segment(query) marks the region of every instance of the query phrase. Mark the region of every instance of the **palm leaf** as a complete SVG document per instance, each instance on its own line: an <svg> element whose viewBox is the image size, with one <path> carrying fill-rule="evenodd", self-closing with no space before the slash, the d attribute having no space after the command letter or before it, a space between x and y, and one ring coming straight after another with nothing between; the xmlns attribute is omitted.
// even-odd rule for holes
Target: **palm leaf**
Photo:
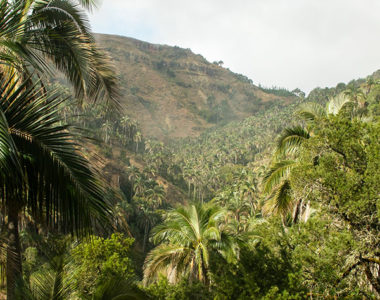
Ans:
<svg viewBox="0 0 380 300"><path fill-rule="evenodd" d="M22 168L17 156L18 151L15 143L11 136L7 120L4 112L0 109L0 167L2 171L11 176L13 176L11 180L18 184L20 183L23 172ZM11 182L7 182L8 184Z"/></svg>
<svg viewBox="0 0 380 300"><path fill-rule="evenodd" d="M126 280L122 278L116 278L111 278L97 288L92 298L94 300L140 300L151 299L145 292L140 289L130 280Z"/></svg>
<svg viewBox="0 0 380 300"><path fill-rule="evenodd" d="M35 87L27 87L25 82L18 85L18 81L12 85L10 80L0 82L0 111L3 111L9 127L8 131L17 149L17 160L22 166L25 178L25 184L16 186L15 193L19 195L31 214L38 220L44 219L44 223L51 228L60 228L61 230L81 234L91 229L94 220L107 224L111 213L108 205L103 198L103 184L90 164L81 154L79 145L75 142L80 137L70 134L68 125L60 125L62 121L58 112L62 100L54 93L47 99ZM7 174L3 170L2 181L7 180ZM18 86L15 91L14 86Z"/></svg>
<svg viewBox="0 0 380 300"><path fill-rule="evenodd" d="M189 248L180 245L170 244L161 244L152 250L148 255L145 261L144 266L144 283L146 284L150 282L155 278L161 273L170 275L174 271L176 275L174 276L177 280L177 274L180 275L182 270L185 268L183 262L188 261L188 257L191 252Z"/></svg>
<svg viewBox="0 0 380 300"><path fill-rule="evenodd" d="M330 114L337 115L345 105L352 102L348 96L343 93L340 93L340 94L330 99L331 100L327 103L326 108L327 113Z"/></svg>
<svg viewBox="0 0 380 300"><path fill-rule="evenodd" d="M296 166L296 161L292 160L281 160L283 161L276 162L264 177L263 182L264 187L263 190L266 194L270 193L281 183L288 178L292 169Z"/></svg>
<svg viewBox="0 0 380 300"><path fill-rule="evenodd" d="M299 108L296 113L298 115L302 118L307 121L315 121L326 116L326 112L325 110L320 104L312 102L308 102L308 103L301 104Z"/></svg>
<svg viewBox="0 0 380 300"><path fill-rule="evenodd" d="M290 195L291 190L291 186L289 180L284 180L281 184L276 187L271 195L264 205L264 211L267 212L271 212L284 216L291 211L293 204L292 199Z"/></svg>
<svg viewBox="0 0 380 300"><path fill-rule="evenodd" d="M50 70L51 62L62 72L73 85L77 96L82 99L86 98L94 100L103 99L108 101L114 107L118 108L118 100L117 81L107 55L95 45L95 41L91 34L87 16L73 1L59 0L43 1L31 1L32 7L22 5L25 1L17 1L11 2L3 1L0 7L0 16L4 16L0 24L0 40L2 45L0 52L1 62L22 74L30 68L37 71L41 74ZM93 7L95 1L79 1L87 8Z"/></svg>
<svg viewBox="0 0 380 300"><path fill-rule="evenodd" d="M310 138L310 134L309 133L304 127L300 126L296 126L291 128L286 128L281 136L278 141L277 146L276 153L277 155L297 152L300 147L304 141Z"/></svg>
<svg viewBox="0 0 380 300"><path fill-rule="evenodd" d="M87 9L91 11L93 8L97 8L97 7L99 4L99 0L78 0L81 5Z"/></svg>

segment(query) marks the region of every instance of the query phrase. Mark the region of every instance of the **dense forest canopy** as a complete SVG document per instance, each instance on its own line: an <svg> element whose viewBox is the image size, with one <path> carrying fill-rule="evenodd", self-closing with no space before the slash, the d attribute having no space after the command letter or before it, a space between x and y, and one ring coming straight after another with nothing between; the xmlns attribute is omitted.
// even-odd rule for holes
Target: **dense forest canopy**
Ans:
<svg viewBox="0 0 380 300"><path fill-rule="evenodd" d="M378 299L380 295L380 78L377 72L367 78L339 84L333 88L316 88L307 95L299 89L257 87L244 75L232 73L222 67L223 62L210 63L188 50L124 39L114 47L115 37L102 36L97 40L112 40L107 49L115 62L120 62L116 77L107 54L98 47L89 29L85 12L95 5L94 1L17 1L1 1L0 10L0 104L1 232L0 265L2 288L8 299ZM170 95L170 107L182 112L178 123L190 118L189 128L176 135L174 127L163 126L164 97L160 93ZM44 76L54 67L63 73L57 76ZM141 118L132 109L137 100L140 104ZM160 81L158 86L149 86L153 79ZM151 128L156 122L161 127L156 131ZM134 82L129 75L138 74Z"/></svg>

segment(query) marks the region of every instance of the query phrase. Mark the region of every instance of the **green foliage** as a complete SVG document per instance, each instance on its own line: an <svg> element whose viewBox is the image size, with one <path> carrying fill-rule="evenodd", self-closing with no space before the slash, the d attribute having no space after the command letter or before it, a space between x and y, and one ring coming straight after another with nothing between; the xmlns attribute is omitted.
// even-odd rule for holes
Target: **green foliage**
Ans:
<svg viewBox="0 0 380 300"><path fill-rule="evenodd" d="M165 143L144 137L139 124L128 116L115 116L102 104L91 107L86 103L80 108L74 103L65 106L37 97L35 107L33 101L15 102L14 108L4 108L0 118L1 144L0 163L5 175L12 171L16 179L27 170L28 181L16 192L23 197L35 196L23 202L22 221L44 237L43 225L45 219L50 230L67 229L73 231L87 229L93 219L85 215L84 220L65 217L63 222L58 222L74 206L50 200L49 187L59 184L71 196L75 195L75 182L63 181L57 176L43 182L42 172L34 182L32 175L39 163L46 164L48 171L56 170L57 152L65 159L84 149L72 144L65 125L70 118L77 125L91 128L91 137L104 141L98 143L101 153L108 158L105 170L119 185L120 193L108 187L106 197L114 203L115 229L119 232L128 232L136 238L136 245L132 248L134 240L119 233L106 238L94 236L70 250L68 255L48 255L39 244L22 237L24 281L19 290L22 299L220 299L247 299L362 298L375 299L380 289L378 278L379 265L380 173L380 126L380 84L371 78L366 81L354 81L331 88L313 90L306 100L299 88L290 92L282 88L260 89L270 94L260 100L251 86L252 80L235 73L231 82L222 80L225 69L208 64L202 57L197 58L207 66L191 63L189 50L134 42L143 55L130 52L125 56L137 66L144 61L156 68L154 74L166 80L183 98L176 108L187 108L199 123L195 126L217 124L219 128L212 128L197 137ZM32 108L29 116L44 110L46 102L53 107L51 113L62 126L55 137L44 133L40 126L45 117L30 119L38 135L30 140L53 141L53 163L20 146L19 140L25 139L8 113L12 109L21 116L25 107ZM153 116L159 108L147 92L152 86L133 83L125 93ZM168 197L173 186L180 191L173 197L176 201L184 194L201 203L179 206L171 211ZM195 78L198 72L211 79L207 90L192 91L198 84ZM306 101L296 110L296 105L272 104L277 100L296 96ZM98 189L84 159L84 167L73 175L82 175L91 182L97 197ZM147 252L144 269L145 283L152 283L144 288L137 287L135 273L142 275L142 262ZM97 200L90 212L108 207L101 196ZM243 121L225 124L244 113L256 113ZM13 183L13 178L3 181L3 196ZM193 77L191 82L179 70L192 71ZM293 123L294 111L303 120L298 124ZM268 211L280 214L281 218L267 216ZM269 168L270 154L275 148L274 158ZM155 59L149 60L148 53L158 53ZM47 239L51 245L60 245L59 241ZM17 92L28 93L26 84ZM191 99L194 93L205 102ZM3 89L3 95L18 89ZM91 201L92 191L91 187L86 190ZM81 1L87 8L92 1ZM101 209L99 215L105 219L109 212L102 214ZM61 138L69 144L59 144ZM42 196L43 201L32 202ZM124 73L120 78L128 80ZM58 107L62 116L58 118Z"/></svg>
<svg viewBox="0 0 380 300"><path fill-rule="evenodd" d="M113 69L110 65L107 56L96 45L87 21L86 10L92 7L92 1L79 1L78 5L70 1L18 1L2 1L0 5L2 46L0 52L1 61L3 66L7 65L5 76L10 76L17 74L18 78L28 77L31 73L38 73L40 77L51 72L52 65L64 74L66 78L73 86L77 97L81 99L88 97L95 99L104 99L116 104L117 93L116 80Z"/></svg>
<svg viewBox="0 0 380 300"><path fill-rule="evenodd" d="M318 163L311 169L307 173L302 166L300 172L304 172L304 175L297 184L305 184L304 180L308 182L317 182L317 189L313 189L313 193L317 193L326 204L332 205L337 208L337 214L353 223L364 227L365 224L373 228L379 225L379 219L374 217L374 213L378 210L377 205L377 198L376 194L379 194L378 186L373 182L378 178L378 163L379 156L375 153L379 151L378 140L378 125L373 125L364 123L357 121L352 121L338 117L333 117L319 125L315 130L316 137L309 140L306 144L303 159L306 162L311 160L318 155Z"/></svg>
<svg viewBox="0 0 380 300"><path fill-rule="evenodd" d="M300 270L300 266L292 258L292 249L287 241L287 238L280 225L277 221L272 219L270 223L265 223L255 226L254 235L260 237L252 247L246 246L241 249L238 264L228 264L223 260L214 260L212 270L214 284L213 289L216 295L215 299L302 299L305 295L306 289L302 282L302 276Z"/></svg>
<svg viewBox="0 0 380 300"><path fill-rule="evenodd" d="M144 279L145 283L149 283L161 274L165 274L171 282L177 282L182 278L187 278L191 281L199 281L207 285L210 283L209 272L209 268L210 264L209 260L211 253L217 253L229 260L234 260L238 251L234 237L227 229L220 225L225 215L225 211L214 204L203 204L198 203L187 206L178 208L169 212L163 223L154 228L153 233L153 238L156 244L161 243L148 254L144 267Z"/></svg>
<svg viewBox="0 0 380 300"><path fill-rule="evenodd" d="M362 295L371 295L370 288L371 284L378 291L380 287L373 283L376 276L371 270L379 261L378 246L380 242L378 233L380 226L378 211L379 211L379 196L380 192L378 184L379 176L379 129L378 124L371 124L336 116L325 120L314 128L315 135L304 144L299 166L294 170L291 180L295 194L313 201L325 211L331 215L328 238L318 239L327 241L322 250L320 244L316 248L321 253L328 251L321 257L325 257L325 261L320 262L319 278L318 283L320 292L328 290L338 293L347 293L347 289L357 290ZM358 282L350 277L354 270L362 281ZM328 282L340 282L345 288L341 286L328 286ZM307 236L318 236L308 231ZM312 247L312 241L308 241L307 247ZM311 168L310 162L314 162ZM338 268L344 265L344 269ZM334 264L340 261L338 265Z"/></svg>
<svg viewBox="0 0 380 300"><path fill-rule="evenodd" d="M151 297L152 299L163 300L193 300L191 299L200 300L205 300L212 299L212 292L203 284L199 282L190 282L185 279L176 284L170 284L167 279L162 277L154 283L148 286L145 290Z"/></svg>
<svg viewBox="0 0 380 300"><path fill-rule="evenodd" d="M296 94L284 88L278 87L267 88L260 85L259 84L259 88L263 91L267 93L272 94L279 96L288 97L292 97L296 96Z"/></svg>
<svg viewBox="0 0 380 300"><path fill-rule="evenodd" d="M86 299L91 297L95 292L99 285L104 284L111 278L122 278L125 280L129 280L133 279L135 275L134 268L131 258L131 248L134 240L130 238L125 238L123 235L114 233L109 239L93 236L88 242L83 242L74 248L71 253L73 259L72 278L80 296Z"/></svg>

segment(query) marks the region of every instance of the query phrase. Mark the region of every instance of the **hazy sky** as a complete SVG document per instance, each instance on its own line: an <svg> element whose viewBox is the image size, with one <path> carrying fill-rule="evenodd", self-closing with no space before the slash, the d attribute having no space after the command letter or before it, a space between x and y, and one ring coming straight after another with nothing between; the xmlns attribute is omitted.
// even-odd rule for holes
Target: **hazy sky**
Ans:
<svg viewBox="0 0 380 300"><path fill-rule="evenodd" d="M380 0L190 0L103 0L102 6L90 16L93 31L103 33L115 34L132 37L153 43L190 48L193 52L203 55L208 61L223 60L225 66L252 79L254 83L269 86L279 86L291 89L298 87L307 92L314 87L334 86L340 82L346 82L352 79L366 76L380 68Z"/></svg>

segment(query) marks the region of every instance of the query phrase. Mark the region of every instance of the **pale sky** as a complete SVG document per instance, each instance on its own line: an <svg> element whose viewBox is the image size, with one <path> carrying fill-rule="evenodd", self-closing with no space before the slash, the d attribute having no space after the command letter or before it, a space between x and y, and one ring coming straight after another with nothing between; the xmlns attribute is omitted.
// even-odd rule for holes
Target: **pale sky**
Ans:
<svg viewBox="0 0 380 300"><path fill-rule="evenodd" d="M114 34L131 37L153 43L190 48L195 54L200 54L211 62L222 60L225 66L234 72L241 73L252 79L255 84L284 87L291 90L298 87L307 92L316 87L334 86L338 83L367 76L380 68L380 0L103 0L101 5L90 17L93 32Z"/></svg>

